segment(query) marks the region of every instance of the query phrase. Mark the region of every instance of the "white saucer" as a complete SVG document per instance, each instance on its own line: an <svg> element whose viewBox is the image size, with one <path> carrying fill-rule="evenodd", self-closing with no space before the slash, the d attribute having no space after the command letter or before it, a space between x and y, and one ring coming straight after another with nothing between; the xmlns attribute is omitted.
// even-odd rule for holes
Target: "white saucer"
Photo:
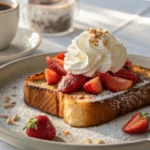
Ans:
<svg viewBox="0 0 150 150"><path fill-rule="evenodd" d="M16 35L14 39L8 48L2 51L0 51L0 63L4 63L24 56L27 55L32 52L38 47L41 42L41 38L39 34L30 30L23 28L18 28L17 34Z"/></svg>

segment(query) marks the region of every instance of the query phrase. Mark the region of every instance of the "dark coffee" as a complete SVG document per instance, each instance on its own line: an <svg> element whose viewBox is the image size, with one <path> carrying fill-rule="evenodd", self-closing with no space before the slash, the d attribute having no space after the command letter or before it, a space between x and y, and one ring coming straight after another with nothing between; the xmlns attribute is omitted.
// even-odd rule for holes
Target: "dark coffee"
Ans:
<svg viewBox="0 0 150 150"><path fill-rule="evenodd" d="M6 4L0 3L0 11L3 11L11 8L12 7Z"/></svg>

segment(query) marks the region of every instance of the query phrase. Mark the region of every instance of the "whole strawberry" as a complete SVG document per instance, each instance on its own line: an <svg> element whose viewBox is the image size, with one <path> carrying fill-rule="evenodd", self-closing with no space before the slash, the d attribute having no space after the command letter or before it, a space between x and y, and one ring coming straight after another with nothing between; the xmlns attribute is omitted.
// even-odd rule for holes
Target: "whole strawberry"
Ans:
<svg viewBox="0 0 150 150"><path fill-rule="evenodd" d="M52 123L50 121L48 117L43 115L39 115L39 116L32 118L29 120L25 127L26 131L26 134L31 137L42 139L47 140L53 140L56 135L56 130Z"/></svg>

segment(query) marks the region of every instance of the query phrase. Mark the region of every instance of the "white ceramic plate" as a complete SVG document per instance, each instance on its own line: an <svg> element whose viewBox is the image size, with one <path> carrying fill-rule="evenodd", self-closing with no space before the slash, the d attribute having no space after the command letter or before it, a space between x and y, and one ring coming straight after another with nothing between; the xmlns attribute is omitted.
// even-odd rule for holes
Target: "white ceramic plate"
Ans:
<svg viewBox="0 0 150 150"><path fill-rule="evenodd" d="M0 118L0 139L21 149L28 150L26 149L39 150L51 150L49 149L56 150L82 150L86 149L91 150L132 150L134 149L139 150L150 147L150 143L148 140L148 136L149 132L139 135L129 135L122 132L121 128L129 119L136 111L126 115L104 124L97 127L85 128L74 128L64 123L62 119L52 116L47 114L53 123L57 130L57 138L53 141L46 141L27 137L25 133L22 129L29 118L41 114L46 114L39 111L24 104L23 99L23 82L26 77L33 74L37 72L43 71L46 66L45 58L48 54L39 55L30 57L23 58L9 63L0 67L0 114L8 113L10 117L17 113L21 118L19 122L15 125L8 125L5 119ZM143 66L148 67L150 66L150 60L148 57L144 57L140 56L130 55L131 60L136 64ZM5 96L10 96L11 99L16 101L17 103L15 107L8 110L5 110L2 106ZM104 140L107 143L98 145L95 144L95 140L99 139L99 138ZM150 106L137 110L150 113ZM94 144L86 144L86 138L91 138ZM64 135L64 130L70 130L70 135ZM12 97L11 94L16 94L16 97ZM16 89L11 88L16 84ZM53 56L57 54L49 54L49 55Z"/></svg>
<svg viewBox="0 0 150 150"><path fill-rule="evenodd" d="M39 45L41 43L41 39L40 35L36 32L34 32L30 30L23 28L18 28L17 34L16 35L14 39L8 48L2 51L0 51L0 64L3 63L19 58L23 57L23 56L27 55L35 50L36 50L36 49Z"/></svg>

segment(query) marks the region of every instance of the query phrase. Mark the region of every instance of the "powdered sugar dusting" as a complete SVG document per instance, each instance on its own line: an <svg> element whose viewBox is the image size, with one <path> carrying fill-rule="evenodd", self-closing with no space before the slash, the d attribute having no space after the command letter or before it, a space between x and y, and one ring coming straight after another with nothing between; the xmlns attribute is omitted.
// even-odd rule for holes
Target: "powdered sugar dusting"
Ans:
<svg viewBox="0 0 150 150"><path fill-rule="evenodd" d="M96 127L82 128L77 128L71 127L65 123L64 123L62 119L57 117L46 114L50 118L57 130L57 135L63 141L67 143L80 144L86 144L86 139L89 138L93 141L93 145L97 139L103 139L107 145L107 143L118 143L130 141L133 141L147 138L150 131L144 134L138 135L128 135L122 132L121 128L130 118L136 112L134 112L118 118L114 120ZM0 114L7 113L10 117L14 115L14 114L18 114L21 119L17 123L16 125L9 125L6 123L6 119L2 118L0 118L0 125L10 130L15 132L26 136L24 131L22 129L29 118L40 114L45 114L40 111L37 110L26 105L23 100L23 82L25 78L29 75L31 75L31 73L25 74L21 76L19 73L15 80L14 78L8 82L5 82L5 85L2 85L0 89ZM9 96L13 100L17 102L16 106L7 110L2 107L2 105L4 101L5 96ZM150 113L150 106L137 110L145 112ZM70 134L65 135L64 132L65 130L69 130ZM119 108L120 106L119 102L115 102L115 105L118 105ZM132 103L127 100L127 104L125 105L129 105ZM13 87L14 85L18 86L14 89L12 89L12 85ZM14 97L10 96L12 94L16 94L16 97ZM123 105L122 108L123 110Z"/></svg>
<svg viewBox="0 0 150 150"><path fill-rule="evenodd" d="M81 101L90 102L98 102L98 101L102 102L106 99L115 97L116 96L127 92L128 90L123 91L119 92L114 92L114 93L108 90L104 91L101 93L97 95L91 94L89 95L91 96L86 99L85 99ZM144 80L142 83L138 83L133 86L132 88L136 88L141 87L149 83L150 83L150 81L149 80ZM79 100L75 100L79 102L80 100L81 102L80 98Z"/></svg>

